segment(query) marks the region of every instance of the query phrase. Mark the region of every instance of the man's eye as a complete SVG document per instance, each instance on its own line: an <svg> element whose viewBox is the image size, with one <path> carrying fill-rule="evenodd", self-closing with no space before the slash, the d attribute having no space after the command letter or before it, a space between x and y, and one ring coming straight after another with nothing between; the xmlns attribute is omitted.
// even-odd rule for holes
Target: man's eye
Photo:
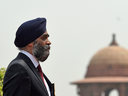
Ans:
<svg viewBox="0 0 128 96"><path fill-rule="evenodd" d="M42 40L46 40L48 38L46 37L42 37Z"/></svg>

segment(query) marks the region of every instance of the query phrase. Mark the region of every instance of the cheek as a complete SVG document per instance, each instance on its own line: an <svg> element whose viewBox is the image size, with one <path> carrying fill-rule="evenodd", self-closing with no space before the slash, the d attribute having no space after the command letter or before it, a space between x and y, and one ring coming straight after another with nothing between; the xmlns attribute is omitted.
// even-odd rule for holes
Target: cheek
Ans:
<svg viewBox="0 0 128 96"><path fill-rule="evenodd" d="M44 46L46 45L46 42L42 40L40 43L43 47Z"/></svg>

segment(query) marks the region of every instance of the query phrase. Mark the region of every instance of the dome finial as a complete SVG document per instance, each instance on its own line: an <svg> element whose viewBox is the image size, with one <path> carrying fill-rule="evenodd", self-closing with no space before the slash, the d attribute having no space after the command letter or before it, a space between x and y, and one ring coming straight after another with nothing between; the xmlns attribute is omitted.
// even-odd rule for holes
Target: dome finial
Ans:
<svg viewBox="0 0 128 96"><path fill-rule="evenodd" d="M113 34L113 39L110 45L110 46L115 45L117 46L118 45L115 39L115 34Z"/></svg>

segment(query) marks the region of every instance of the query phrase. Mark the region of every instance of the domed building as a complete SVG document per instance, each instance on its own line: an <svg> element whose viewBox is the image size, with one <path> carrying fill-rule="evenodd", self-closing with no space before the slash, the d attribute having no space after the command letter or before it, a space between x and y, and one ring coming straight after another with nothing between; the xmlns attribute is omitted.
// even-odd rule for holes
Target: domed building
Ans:
<svg viewBox="0 0 128 96"><path fill-rule="evenodd" d="M90 62L88 67L87 74L86 74L84 79L71 83L77 85L78 93L81 96L101 96L101 93L104 92L104 96L108 96L111 90L116 89L118 90L119 96L128 96L128 50L125 50L127 49L121 47L116 43L115 39L115 35L113 35L113 39L111 44L107 47L100 50L93 56Z"/></svg>

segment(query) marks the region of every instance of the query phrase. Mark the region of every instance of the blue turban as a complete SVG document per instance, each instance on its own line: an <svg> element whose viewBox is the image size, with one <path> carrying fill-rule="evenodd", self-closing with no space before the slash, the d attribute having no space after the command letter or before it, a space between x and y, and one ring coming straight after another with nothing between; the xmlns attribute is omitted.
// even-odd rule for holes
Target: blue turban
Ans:
<svg viewBox="0 0 128 96"><path fill-rule="evenodd" d="M35 40L43 34L45 33L46 29L46 19L44 18L35 18L37 19L30 20L22 24L18 29L16 33L16 37L14 43L17 47L24 47Z"/></svg>

